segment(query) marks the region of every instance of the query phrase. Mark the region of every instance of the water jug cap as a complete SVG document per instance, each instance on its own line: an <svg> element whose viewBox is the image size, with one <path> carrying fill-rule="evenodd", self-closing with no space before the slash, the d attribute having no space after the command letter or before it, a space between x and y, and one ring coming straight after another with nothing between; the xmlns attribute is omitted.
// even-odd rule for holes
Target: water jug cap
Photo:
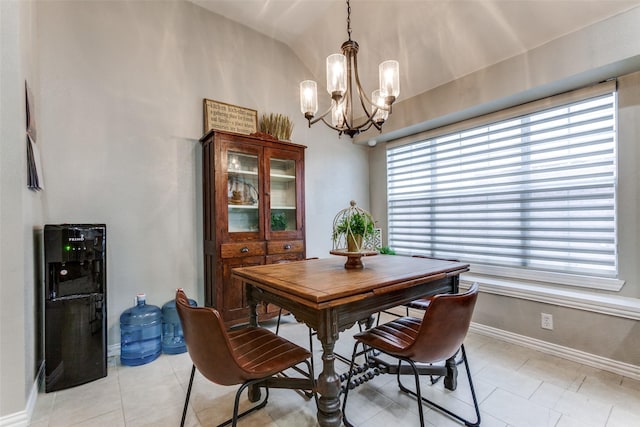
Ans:
<svg viewBox="0 0 640 427"><path fill-rule="evenodd" d="M137 304L144 304L146 301L146 294L142 293L140 293L136 295L136 298Z"/></svg>

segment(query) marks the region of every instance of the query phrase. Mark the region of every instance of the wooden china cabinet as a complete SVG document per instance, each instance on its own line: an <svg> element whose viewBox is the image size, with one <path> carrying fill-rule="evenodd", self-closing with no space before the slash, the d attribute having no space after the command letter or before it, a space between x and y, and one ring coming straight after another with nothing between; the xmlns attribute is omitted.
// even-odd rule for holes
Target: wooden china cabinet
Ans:
<svg viewBox="0 0 640 427"><path fill-rule="evenodd" d="M244 135L219 131L209 131L200 140L203 150L203 209L205 305L216 307L229 325L248 321L248 308L243 282L231 280L231 270L236 267L282 262L305 258L304 146L275 139L265 134ZM262 319L278 315L278 306L260 305L258 313Z"/></svg>

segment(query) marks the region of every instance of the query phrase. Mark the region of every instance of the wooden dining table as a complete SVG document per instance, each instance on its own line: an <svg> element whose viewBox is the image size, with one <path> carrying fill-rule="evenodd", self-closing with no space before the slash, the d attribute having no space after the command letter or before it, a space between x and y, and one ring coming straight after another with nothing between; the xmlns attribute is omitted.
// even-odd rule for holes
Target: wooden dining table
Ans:
<svg viewBox="0 0 640 427"><path fill-rule="evenodd" d="M317 418L320 426L340 426L342 421L340 398L341 381L335 369L334 347L341 332L380 311L404 304L416 299L442 293L458 293L459 274L469 270L469 265L455 261L391 255L378 255L363 258L363 269L345 269L345 258L338 256L327 258L236 268L232 272L233 278L245 282L247 299L250 306L250 324L257 325L256 305L260 303L273 303L293 314L297 320L317 331L317 336L322 346L323 369L317 379L318 405Z"/></svg>

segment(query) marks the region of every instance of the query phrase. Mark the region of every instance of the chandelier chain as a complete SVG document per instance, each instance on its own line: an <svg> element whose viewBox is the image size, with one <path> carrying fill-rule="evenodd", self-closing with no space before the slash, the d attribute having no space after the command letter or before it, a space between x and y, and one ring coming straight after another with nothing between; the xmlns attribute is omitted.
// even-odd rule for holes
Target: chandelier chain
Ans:
<svg viewBox="0 0 640 427"><path fill-rule="evenodd" d="M346 1L347 5L347 10L348 14L347 19L347 24L348 40L351 41L351 19L350 21L351 10L350 1L348 0Z"/></svg>

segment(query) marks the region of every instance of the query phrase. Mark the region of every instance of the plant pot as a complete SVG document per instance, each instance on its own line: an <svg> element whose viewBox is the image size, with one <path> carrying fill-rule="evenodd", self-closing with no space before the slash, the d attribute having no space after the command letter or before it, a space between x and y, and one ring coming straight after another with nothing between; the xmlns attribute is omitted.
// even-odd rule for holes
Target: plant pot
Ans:
<svg viewBox="0 0 640 427"><path fill-rule="evenodd" d="M362 242L363 236L361 235L348 235L347 238L347 251L350 252L360 252L362 246Z"/></svg>

